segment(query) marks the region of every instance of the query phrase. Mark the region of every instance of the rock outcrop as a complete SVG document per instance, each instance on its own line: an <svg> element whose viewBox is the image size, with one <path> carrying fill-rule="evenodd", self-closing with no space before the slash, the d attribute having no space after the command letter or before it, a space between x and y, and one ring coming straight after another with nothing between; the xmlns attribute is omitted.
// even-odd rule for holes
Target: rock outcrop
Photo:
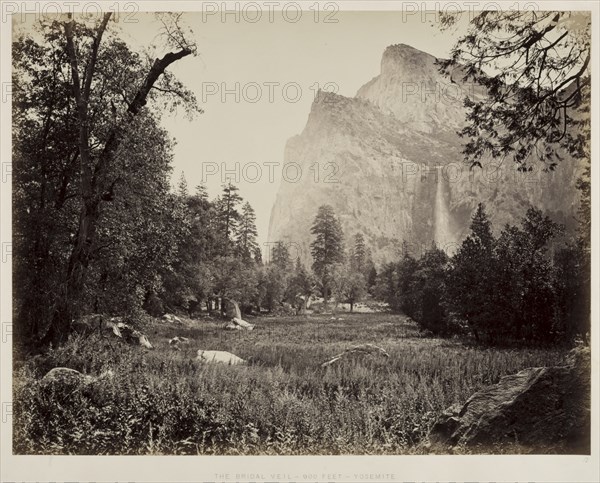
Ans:
<svg viewBox="0 0 600 483"><path fill-rule="evenodd" d="M496 384L475 393L462 406L456 405L448 408L431 429L429 436L430 449L435 452L447 452L456 447L466 447L472 452L492 453L495 445L516 444L521 452L544 453L590 454L590 382L591 376L589 348L575 350L568 365L559 367L528 368L513 375L505 376Z"/></svg>
<svg viewBox="0 0 600 483"><path fill-rule="evenodd" d="M439 72L433 56L405 45L395 45L387 48L383 55L380 74L361 88L355 97L351 98L321 91L315 98L303 133L288 140L284 154L284 165L296 163L288 178L282 180L271 214L268 240L290 242L305 264L310 265L310 227L320 205L329 203L335 209L348 240L361 231L376 263L397 259L403 239L417 255L434 241L451 252L467 233L471 216L479 202L484 202L495 229L500 230L507 223L516 223L530 206L540 207L554 220L572 230L579 197L575 184L581 170L567 154L554 173L537 172L517 173L514 163L481 160L484 168L471 170L463 163L462 141L455 132L465 124L464 96L479 97L485 95L482 89L466 84L458 71L446 77Z"/></svg>
<svg viewBox="0 0 600 483"><path fill-rule="evenodd" d="M295 299L295 305L296 315L302 315L306 314L311 302L310 297L308 297L304 295L298 295Z"/></svg>
<svg viewBox="0 0 600 483"><path fill-rule="evenodd" d="M242 317L240 309L238 303L230 299L225 299L225 305L226 317L231 318L231 319L236 318L241 319Z"/></svg>
<svg viewBox="0 0 600 483"><path fill-rule="evenodd" d="M121 339L127 343L133 345L139 345L149 349L153 348L146 335L124 322L122 317L111 317L100 314L88 314L73 322L73 329L77 332L83 334L89 334L95 332L104 334L108 332Z"/></svg>
<svg viewBox="0 0 600 483"><path fill-rule="evenodd" d="M125 323L121 322L119 318L115 317L105 323L105 327L111 331L116 336L131 345L139 345L149 349L153 349L152 345L149 341L146 335Z"/></svg>

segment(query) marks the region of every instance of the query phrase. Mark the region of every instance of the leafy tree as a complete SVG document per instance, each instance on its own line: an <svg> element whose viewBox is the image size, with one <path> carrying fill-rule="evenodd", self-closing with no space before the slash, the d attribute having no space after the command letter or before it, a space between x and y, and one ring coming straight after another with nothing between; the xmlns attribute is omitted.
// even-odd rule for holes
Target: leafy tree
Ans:
<svg viewBox="0 0 600 483"><path fill-rule="evenodd" d="M364 274L348 266L337 265L333 277L332 290L336 298L336 304L342 302L350 304L350 312L353 312L354 305L362 299L366 293L366 280Z"/></svg>
<svg viewBox="0 0 600 483"><path fill-rule="evenodd" d="M237 301L241 306L250 307L255 303L257 297L258 277L255 265L249 265L239 258L231 255L217 257L213 262L211 271L214 282L213 286L215 295L221 299L222 301L227 298Z"/></svg>
<svg viewBox="0 0 600 483"><path fill-rule="evenodd" d="M294 303L295 294L291 294L293 290L290 284L294 278L291 274L291 263L287 245L283 241L279 241L274 244L272 248L269 262L264 266L259 268L259 290L258 305L266 307L268 311L272 311L286 300Z"/></svg>
<svg viewBox="0 0 600 483"><path fill-rule="evenodd" d="M496 249L496 289L498 322L495 328L496 337L532 340L547 342L554 338L555 290L553 284L553 272L552 261L547 255L547 246L554 237L561 232L561 227L542 214L540 210L530 208L523 219L521 228L507 226L500 235Z"/></svg>
<svg viewBox="0 0 600 483"><path fill-rule="evenodd" d="M384 301L394 310L398 310L399 305L396 300L396 293L398 284L396 270L396 263L389 262L382 265L377 275L376 283L373 291L376 299Z"/></svg>
<svg viewBox="0 0 600 483"><path fill-rule="evenodd" d="M556 296L557 315L555 329L557 336L568 341L572 341L577 338L587 341L590 330L590 313L591 301L590 258L586 245L579 240L568 244L557 253L554 260L554 284Z"/></svg>
<svg viewBox="0 0 600 483"><path fill-rule="evenodd" d="M412 293L417 293L419 297L415 318L419 325L435 334L442 335L450 335L458 329L452 325L447 313L445 296L447 292L446 281L446 273L449 260L447 254L442 250L434 247L424 253L418 262L419 267L417 271L412 274L413 280L411 285Z"/></svg>
<svg viewBox="0 0 600 483"><path fill-rule="evenodd" d="M196 106L193 95L184 89L167 70L171 64L195 52L194 45L174 46L171 35L165 35L167 46L174 49L148 67L142 58L117 37L110 23L112 14L108 13L97 23L72 16L39 24L37 32L24 34L15 40L15 82L17 86L14 105L16 172L15 206L18 212L25 214L16 227L16 250L25 257L17 262L15 272L23 275L17 305L25 308L33 299L39 308L35 315L30 310L20 311L33 336L46 335L44 341L60 341L70 333L71 322L81 311L103 305L95 298L96 286L113 287L108 271L121 271L119 287L138 300L145 290L144 286L158 283L155 270L169 263L170 251L160 253L159 246L176 246L171 233L157 229L170 221L165 209L169 201L165 184L172 145L158 123L157 101L168 100L194 110ZM136 256L144 249L139 239L143 239L157 250L144 266ZM140 217L153 217L155 224L144 236ZM156 196L148 203L141 193L146 190ZM116 205L120 203L119 209L133 207L130 214L117 212ZM26 275L32 266L40 268L36 276ZM163 21L168 24L170 15L163 15ZM124 199L124 193L138 194ZM122 249L135 252L123 255ZM36 219L46 221L36 226Z"/></svg>
<svg viewBox="0 0 600 483"><path fill-rule="evenodd" d="M314 278L312 275L303 265L299 257L297 257L294 273L288 283L287 294L286 298L292 303L296 303L296 296L302 296L307 298L313 295L315 284Z"/></svg>
<svg viewBox="0 0 600 483"><path fill-rule="evenodd" d="M311 228L311 232L315 237L311 244L311 252L313 259L313 271L319 279L322 289L325 302L327 302L331 289L333 273L333 266L344 261L343 242L343 233L340 222L337 218L333 209L330 205L321 205Z"/></svg>
<svg viewBox="0 0 600 483"><path fill-rule="evenodd" d="M392 301L394 304L392 307L403 312L413 318L417 318L419 310L421 306L420 299L420 293L414 282L414 275L419 268L419 261L416 259L407 251L400 262L395 266L396 284L396 291L393 295Z"/></svg>
<svg viewBox="0 0 600 483"><path fill-rule="evenodd" d="M589 157L590 123L590 86L591 16L589 12L547 11L482 11L472 18L469 31L459 39L452 51L450 59L441 63L442 70L455 76L458 71L465 80L485 87L488 95L475 99L467 98L468 123L461 133L467 140L464 149L465 158L473 165L480 165L480 161L486 154L496 158L512 157L522 170L531 169L529 157L542 161L547 169L553 169L561 158L560 150L565 151L579 159ZM442 25L446 27L455 23L458 17L454 12L442 16Z"/></svg>
<svg viewBox="0 0 600 483"><path fill-rule="evenodd" d="M180 206L177 210L183 210L187 231L179 246L177 259L170 270L166 271L164 275L165 284L163 297L168 306L182 308L191 313L203 300L207 300L212 294L212 280L211 261L217 252L218 233L214 232L214 224L209 221L214 215L213 205L208 201L205 188L198 186L194 195L187 194L187 185L183 177L179 185L177 199Z"/></svg>
<svg viewBox="0 0 600 483"><path fill-rule="evenodd" d="M264 303L268 311L272 311L277 307L281 305L284 300L287 286L287 275L277 264L272 263L265 266L265 278L266 282L265 287Z"/></svg>

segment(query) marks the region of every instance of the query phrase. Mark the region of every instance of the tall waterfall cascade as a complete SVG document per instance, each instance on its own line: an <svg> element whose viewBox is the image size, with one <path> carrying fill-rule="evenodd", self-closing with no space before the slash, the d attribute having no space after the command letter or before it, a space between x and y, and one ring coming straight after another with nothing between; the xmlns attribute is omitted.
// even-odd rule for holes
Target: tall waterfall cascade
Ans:
<svg viewBox="0 0 600 483"><path fill-rule="evenodd" d="M443 173L443 166L437 166L437 174L436 179L437 185L436 190L434 214L434 239L439 248L444 249L444 246L451 243L450 228L450 217L445 192L445 183Z"/></svg>

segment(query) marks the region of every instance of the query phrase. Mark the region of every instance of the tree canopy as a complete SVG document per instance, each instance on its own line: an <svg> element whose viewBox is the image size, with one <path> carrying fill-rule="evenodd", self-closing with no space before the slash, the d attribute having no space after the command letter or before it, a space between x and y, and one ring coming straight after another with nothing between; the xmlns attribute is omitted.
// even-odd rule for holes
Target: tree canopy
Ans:
<svg viewBox="0 0 600 483"><path fill-rule="evenodd" d="M553 169L566 153L576 158L589 158L590 125L591 39L591 16L588 12L518 10L478 12L471 20L466 34L461 37L451 51L450 59L441 62L441 67L445 72L484 87L487 95L476 98L467 98L465 102L468 109L467 125L460 133L466 140L464 151L465 159L474 166L479 165L485 156L513 159L521 170L530 170L534 162L542 162L545 169ZM458 20L460 13L442 14L442 26L447 29Z"/></svg>

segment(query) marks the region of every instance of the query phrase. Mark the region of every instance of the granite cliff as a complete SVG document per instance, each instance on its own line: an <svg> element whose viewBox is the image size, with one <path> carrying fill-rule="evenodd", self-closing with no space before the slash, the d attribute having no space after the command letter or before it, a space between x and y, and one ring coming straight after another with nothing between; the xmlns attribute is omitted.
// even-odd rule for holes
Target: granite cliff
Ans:
<svg viewBox="0 0 600 483"><path fill-rule="evenodd" d="M305 262L310 264L310 227L319 206L326 203L331 204L340 218L347 239L362 231L377 263L396 259L403 241L408 242L415 252L428 248L434 241L451 252L467 233L471 214L479 201L484 202L497 231L507 223L517 223L529 205L540 207L554 219L572 229L579 196L575 184L579 171L574 162L568 158L552 173L537 171L519 174L513 162L482 160L483 168L470 169L462 160L461 141L456 132L465 122L464 96L478 97L486 95L482 87L465 84L459 71L445 77L438 70L435 57L406 45L389 46L383 54L380 74L360 88L356 96L351 98L321 91L314 101L303 133L288 140L284 154L284 166L289 166L287 179L282 180L271 214L268 240L294 243Z"/></svg>

